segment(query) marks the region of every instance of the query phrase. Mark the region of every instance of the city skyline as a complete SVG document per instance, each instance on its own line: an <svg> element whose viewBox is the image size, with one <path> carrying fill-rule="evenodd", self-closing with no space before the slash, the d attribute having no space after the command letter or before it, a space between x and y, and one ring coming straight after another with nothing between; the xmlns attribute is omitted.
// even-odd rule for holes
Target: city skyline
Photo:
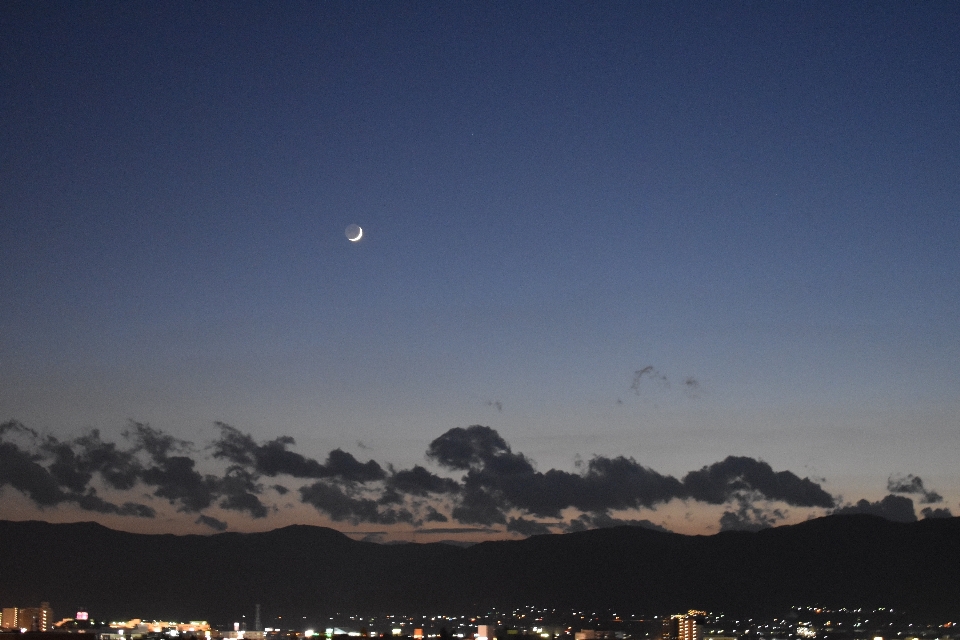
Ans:
<svg viewBox="0 0 960 640"><path fill-rule="evenodd" d="M955 3L485 3L392 5L338 2L263 5L114 3L8 4L0 11L0 137L0 284L6 299L0 328L0 519L99 522L132 532L264 531L295 523L331 526L361 537L422 540L428 526L468 541L630 521L689 534L793 523L850 506L907 518L960 513L960 78L960 7ZM467 446L465 458L432 448L436 441ZM268 452L302 467L264 467Z"/></svg>

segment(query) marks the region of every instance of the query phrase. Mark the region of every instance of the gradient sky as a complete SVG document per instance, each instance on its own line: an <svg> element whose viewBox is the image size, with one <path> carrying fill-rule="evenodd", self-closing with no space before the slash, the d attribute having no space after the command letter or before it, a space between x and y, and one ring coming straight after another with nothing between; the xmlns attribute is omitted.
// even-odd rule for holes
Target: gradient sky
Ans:
<svg viewBox="0 0 960 640"><path fill-rule="evenodd" d="M676 478L732 455L751 457L818 483L842 505L883 499L894 479L915 476L944 499L931 505L960 513L960 9L956 2L730 2L589 3L171 2L7 2L0 12L0 417L66 442L93 429L121 445L130 419L194 444L196 464L218 469L208 447L222 420L260 443L291 435L298 453L321 462L336 448L396 470L419 466L450 475L424 454L433 440L455 428L488 425L539 469L577 473L594 457L622 456ZM403 537L420 526L337 520L289 495L260 494L271 515L256 519L231 509L184 510L139 485L132 493L158 510L154 519L101 514L68 500L41 508L8 480L0 490L0 519L95 520L134 531L208 532L198 513L243 532L301 522ZM683 533L714 533L723 506L678 500L613 516L646 520ZM827 512L792 506L778 523ZM365 229L356 245L343 236L350 222Z"/></svg>

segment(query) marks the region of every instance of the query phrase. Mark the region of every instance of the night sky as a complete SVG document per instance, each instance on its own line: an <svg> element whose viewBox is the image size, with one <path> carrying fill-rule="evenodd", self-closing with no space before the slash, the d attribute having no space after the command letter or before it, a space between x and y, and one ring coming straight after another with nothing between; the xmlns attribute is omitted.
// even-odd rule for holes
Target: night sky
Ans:
<svg viewBox="0 0 960 640"><path fill-rule="evenodd" d="M293 523L319 524L379 540L502 537L630 523L695 534L789 523L839 510L864 510L903 520L960 513L960 4L953 2L414 2L283 2L5 2L0 17L0 519L98 522L134 532L262 531ZM364 228L359 243L344 236L351 222Z"/></svg>

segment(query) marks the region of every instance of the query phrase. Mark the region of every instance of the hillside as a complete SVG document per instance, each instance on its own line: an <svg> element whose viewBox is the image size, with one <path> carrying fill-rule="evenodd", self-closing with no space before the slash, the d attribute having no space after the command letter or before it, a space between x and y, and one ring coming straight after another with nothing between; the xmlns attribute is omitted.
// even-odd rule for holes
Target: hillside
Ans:
<svg viewBox="0 0 960 640"><path fill-rule="evenodd" d="M482 543L465 549L445 544L384 545L355 541L336 531L321 527L293 526L260 534L225 533L207 536L141 535L114 531L93 523L60 524L0 521L0 604L50 601L59 613L83 606L99 616L230 621L256 604L285 616L340 611L375 612L423 611L468 612L487 605L509 607L527 604L556 607L613 608L650 613L700 608L739 614L775 612L793 604L826 604L832 606L890 606L924 615L960 616L960 518L895 523L869 516L832 516L754 533L727 532L709 536L689 536L628 527Z"/></svg>

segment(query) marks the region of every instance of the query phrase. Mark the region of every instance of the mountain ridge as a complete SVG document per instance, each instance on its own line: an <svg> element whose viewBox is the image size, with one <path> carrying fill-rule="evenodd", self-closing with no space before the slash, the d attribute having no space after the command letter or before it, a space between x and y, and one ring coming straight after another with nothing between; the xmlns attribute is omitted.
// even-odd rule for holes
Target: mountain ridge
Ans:
<svg viewBox="0 0 960 640"><path fill-rule="evenodd" d="M612 608L657 614L699 608L744 615L781 611L792 605L887 606L927 615L960 614L960 517L901 524L865 515L836 515L754 532L723 532L707 536L691 536L630 526L480 543L464 548L442 543L382 544L357 540L330 528L296 524L261 533L222 532L208 535L136 534L113 530L93 522L62 524L0 521L0 604L50 601L59 612L84 606L97 616L233 620L257 603L283 617L328 612L475 611L482 607L537 606L603 609Z"/></svg>

